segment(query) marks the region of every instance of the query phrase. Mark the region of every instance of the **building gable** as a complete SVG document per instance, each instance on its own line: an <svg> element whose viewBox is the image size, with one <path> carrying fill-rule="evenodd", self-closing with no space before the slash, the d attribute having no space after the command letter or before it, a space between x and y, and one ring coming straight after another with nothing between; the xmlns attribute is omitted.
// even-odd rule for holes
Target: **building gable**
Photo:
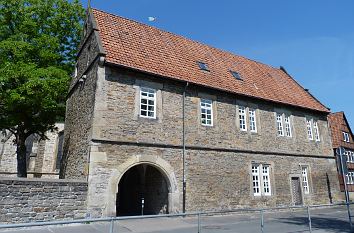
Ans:
<svg viewBox="0 0 354 233"><path fill-rule="evenodd" d="M338 113L333 113L328 116L328 119L331 131L332 143L334 148L337 148L341 146L346 147L344 148L354 149L354 137L348 122L345 116L344 112L336 112ZM343 132L348 133L349 137L349 142L344 142Z"/></svg>

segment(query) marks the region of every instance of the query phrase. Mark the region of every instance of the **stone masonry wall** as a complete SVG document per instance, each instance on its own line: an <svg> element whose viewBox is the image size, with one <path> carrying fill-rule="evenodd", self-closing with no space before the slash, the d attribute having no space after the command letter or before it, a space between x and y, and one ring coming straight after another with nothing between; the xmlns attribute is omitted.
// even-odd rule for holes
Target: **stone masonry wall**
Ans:
<svg viewBox="0 0 354 233"><path fill-rule="evenodd" d="M77 75L73 77L70 87L69 96L66 103L66 114L65 125L66 129L64 135L64 141L63 158L65 162L61 168L61 178L82 178L87 177L89 145L91 137L93 110L95 106L95 97L97 77L98 70L100 69L99 64L100 57L104 52L101 47L97 32L96 24L90 12L88 12L88 19L85 26L85 32L81 41L80 50L77 61Z"/></svg>
<svg viewBox="0 0 354 233"><path fill-rule="evenodd" d="M32 179L10 178L0 177L0 223L8 223L36 221L63 219L84 218L86 213L87 182L79 181L39 179Z"/></svg>
<svg viewBox="0 0 354 233"><path fill-rule="evenodd" d="M336 174L335 159L259 154L244 153L238 152L208 151L192 149L187 149L186 158L186 174L187 186L186 211L213 210L220 210L249 207L257 207L289 205L293 205L290 180L292 176L301 177L301 165L309 166L309 182L310 194L304 194L304 204L325 204L342 200L339 190L338 180ZM112 185L119 185L111 182L116 174L122 172L119 167L134 156L155 156L167 162L172 166L176 179L176 185L180 193L178 211L182 210L182 158L180 149L141 146L137 145L115 145L107 142L97 145L100 156L91 160L90 167L90 191L89 196L98 200L107 200L116 194L111 192ZM271 196L254 197L252 187L251 166L253 162L270 164ZM89 211L95 216L104 215L106 206L102 202L91 201L94 205Z"/></svg>
<svg viewBox="0 0 354 233"><path fill-rule="evenodd" d="M96 86L96 71L98 64L94 64L95 68L88 73L86 81L79 85L67 101L65 125L66 130L64 132L63 163L61 164L66 166L61 167L62 177L63 178L65 172L65 178L75 179L80 178L80 179L85 178L87 174L88 156L91 129L92 125L92 118L94 107L94 94Z"/></svg>
<svg viewBox="0 0 354 233"><path fill-rule="evenodd" d="M48 140L45 141L45 144L41 169L37 171L38 170L33 171L36 173L43 173L41 174L36 176L46 178L58 178L58 173L59 173L56 169L57 156L59 139L59 133L63 131L64 129L64 123L57 123L56 126L58 130L54 132L48 132L47 134ZM48 174L56 172L56 176L50 175Z"/></svg>
<svg viewBox="0 0 354 233"><path fill-rule="evenodd" d="M289 205L293 202L291 192L291 176L301 177L301 164L309 167L310 194L304 195L304 203L327 203L341 199L336 175L336 169L326 115L313 111L229 94L190 85L187 89L186 105L187 187L187 211L200 210L225 209L249 206L266 206ZM175 180L170 180L178 190L170 193L173 197L173 208L169 211L176 212L182 210L182 96L184 85L180 83L123 69L105 66L99 73L97 85L92 125L92 140L89 155L89 179L88 208L93 216L114 215L114 198L119 179L126 169L135 164L146 163L156 165L154 161L162 160ZM251 162L270 164L272 192L270 197L253 197L251 178ZM141 86L154 88L157 92L156 104L157 112L156 119L139 118L139 90ZM238 108L239 104L256 109L257 125L257 133L239 131ZM199 107L201 98L213 99L213 114L214 124L210 127L201 125ZM291 114L292 137L277 137L276 112ZM308 140L306 128L306 118L313 118L319 123L320 141ZM97 200L110 200L106 203L98 202Z"/></svg>
<svg viewBox="0 0 354 233"><path fill-rule="evenodd" d="M12 173L16 174L17 167L16 158L17 158L16 153L16 148L13 143L14 137L9 131L4 131L6 132L0 132L0 173Z"/></svg>
<svg viewBox="0 0 354 233"><path fill-rule="evenodd" d="M190 86L187 91L186 103L186 144L195 146L229 148L273 152L277 152L323 156L332 156L331 140L326 115L301 109L243 97ZM178 83L121 69L105 67L105 80L101 80L101 94L97 96L95 105L105 106L99 112L95 112L94 117L92 138L116 141L134 141L153 143L162 143L172 145L182 145L182 94L184 86ZM148 119L139 117L139 90L140 86L151 87L157 89L157 119ZM246 132L239 129L237 108L240 102L246 106L257 109L257 133ZM277 137L276 119L275 111L286 112L291 116L293 137ZM200 98L206 98L213 99L213 116L214 122L213 126L203 126L200 122ZM320 133L320 142L307 140L306 117L315 118L318 122Z"/></svg>

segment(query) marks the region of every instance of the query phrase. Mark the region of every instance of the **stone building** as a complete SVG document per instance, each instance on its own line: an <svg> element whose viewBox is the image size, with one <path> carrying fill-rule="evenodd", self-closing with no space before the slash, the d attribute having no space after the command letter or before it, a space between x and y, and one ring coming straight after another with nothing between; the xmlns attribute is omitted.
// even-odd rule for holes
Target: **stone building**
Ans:
<svg viewBox="0 0 354 233"><path fill-rule="evenodd" d="M336 153L337 148L341 147L345 148L345 152L347 159L347 163L348 173L346 176L347 187L349 192L354 192L354 137L349 124L344 113L345 112L339 112L335 113L331 113L328 117L331 132L332 142L334 153ZM340 161L337 161L338 170L338 174L340 185L341 191L344 191L344 186L343 177L339 171Z"/></svg>
<svg viewBox="0 0 354 233"><path fill-rule="evenodd" d="M79 50L75 76L72 81L67 101L63 162L61 178L88 179L88 192L87 207L92 216L111 216L120 215L170 213L186 211L231 209L241 207L252 207L327 203L341 199L327 117L330 111L303 88L282 68L278 69L156 28L98 10L89 10L81 44Z"/></svg>
<svg viewBox="0 0 354 233"><path fill-rule="evenodd" d="M64 123L56 123L57 131L49 132L46 133L48 140L39 140L39 137L35 135L31 135L26 141L27 153L27 167L28 177L41 178L59 178L60 161L62 153L62 148L64 132ZM14 136L8 131L0 132L0 176L17 176L17 162L16 147L14 144Z"/></svg>

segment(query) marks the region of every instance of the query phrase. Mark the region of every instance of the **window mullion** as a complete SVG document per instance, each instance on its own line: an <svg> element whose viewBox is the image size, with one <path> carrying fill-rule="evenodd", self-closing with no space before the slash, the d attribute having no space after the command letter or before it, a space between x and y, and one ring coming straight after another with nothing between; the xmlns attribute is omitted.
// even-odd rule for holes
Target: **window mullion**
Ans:
<svg viewBox="0 0 354 233"><path fill-rule="evenodd" d="M264 190L263 177L263 166L261 163L259 166L259 173L260 179L259 177L260 181L260 192L261 196L264 196L265 194Z"/></svg>

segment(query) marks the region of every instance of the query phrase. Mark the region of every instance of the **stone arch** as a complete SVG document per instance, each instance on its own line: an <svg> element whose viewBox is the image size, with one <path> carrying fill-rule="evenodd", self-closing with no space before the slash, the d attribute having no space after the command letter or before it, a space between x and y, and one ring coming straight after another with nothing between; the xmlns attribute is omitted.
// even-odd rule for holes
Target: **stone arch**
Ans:
<svg viewBox="0 0 354 233"><path fill-rule="evenodd" d="M106 216L116 216L116 195L118 191L118 185L124 174L130 169L135 166L144 164L152 166L158 170L165 177L169 191L168 196L168 213L175 213L179 212L179 203L180 195L178 189L176 178L175 174L171 165L165 160L155 155L136 155L130 157L127 161L118 166L118 168L114 170L108 184L109 185L108 190L106 212Z"/></svg>

